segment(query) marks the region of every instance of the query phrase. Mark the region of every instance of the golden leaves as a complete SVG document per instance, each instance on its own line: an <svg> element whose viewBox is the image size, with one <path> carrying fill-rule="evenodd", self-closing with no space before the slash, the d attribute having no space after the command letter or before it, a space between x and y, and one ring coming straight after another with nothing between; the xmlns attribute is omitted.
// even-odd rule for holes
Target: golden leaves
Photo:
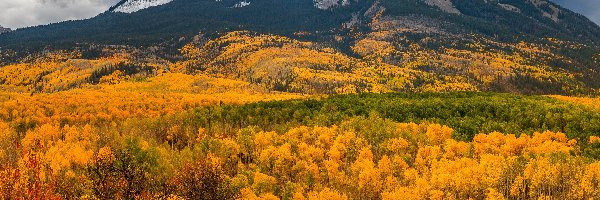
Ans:
<svg viewBox="0 0 600 200"><path fill-rule="evenodd" d="M446 126L442 126L437 124L432 124L428 126L425 134L429 140L429 143L433 145L438 145L443 143L448 139L450 139L454 130Z"/></svg>
<svg viewBox="0 0 600 200"><path fill-rule="evenodd" d="M268 194L273 192L275 187L277 183L277 179L274 177L259 172L255 172L253 177L252 190L256 191L258 194L262 194L266 193Z"/></svg>
<svg viewBox="0 0 600 200"><path fill-rule="evenodd" d="M524 134L517 138L512 134L505 135L496 132L487 135L481 134L476 135L474 139L474 150L475 156L486 154L491 154L507 156L514 156L534 154L568 153L572 150L577 141L573 140L567 140L565 134L547 131L542 133L534 133L533 137Z"/></svg>
<svg viewBox="0 0 600 200"><path fill-rule="evenodd" d="M53 123L61 121L88 123L103 121L116 121L122 119L140 117L154 117L166 114L172 114L207 105L217 105L222 103L231 104L240 104L268 100L279 100L299 98L304 98L300 95L285 93L266 93L256 92L247 87L247 83L228 79L211 78L204 76L193 76L182 74L174 74L168 73L150 79L144 82L134 82L128 81L113 85L104 85L98 88L85 88L47 94L23 95L11 93L0 93L0 97L7 97L5 101L0 101L0 119L15 121L29 121L41 123ZM207 90L194 85L201 81L210 86Z"/></svg>
<svg viewBox="0 0 600 200"><path fill-rule="evenodd" d="M390 56L396 52L396 51L390 42L376 40L370 39L364 39L359 41L352 47L353 51L358 54L368 59L373 59L385 57Z"/></svg>
<svg viewBox="0 0 600 200"><path fill-rule="evenodd" d="M549 95L549 97L555 98L560 100L570 102L587 106L594 108L600 108L600 98L580 97L561 96L557 95Z"/></svg>
<svg viewBox="0 0 600 200"><path fill-rule="evenodd" d="M0 82L2 82L2 89L7 90L21 92L31 92L35 91L52 92L67 90L82 85L87 84L93 73L104 68L116 65L126 60L120 57L110 57L108 58L101 58L94 60L72 59L43 59L30 63L23 63L1 67L0 70Z"/></svg>
<svg viewBox="0 0 600 200"><path fill-rule="evenodd" d="M314 191L309 193L308 196L308 200L347 200L348 198L346 195L340 194L334 190L333 190L329 188L326 188L320 191Z"/></svg>
<svg viewBox="0 0 600 200"><path fill-rule="evenodd" d="M97 161L100 162L107 163L111 163L113 162L115 158L110 146L109 148L107 145L107 147L103 147L99 149L97 154L96 157Z"/></svg>
<svg viewBox="0 0 600 200"><path fill-rule="evenodd" d="M107 76L102 76L104 77L100 78L100 83L111 84L117 84L121 82L124 77L125 76L123 72L119 70L115 70L114 72Z"/></svg>
<svg viewBox="0 0 600 200"><path fill-rule="evenodd" d="M600 137L596 136L590 136L588 142L590 144L596 144L600 143Z"/></svg>

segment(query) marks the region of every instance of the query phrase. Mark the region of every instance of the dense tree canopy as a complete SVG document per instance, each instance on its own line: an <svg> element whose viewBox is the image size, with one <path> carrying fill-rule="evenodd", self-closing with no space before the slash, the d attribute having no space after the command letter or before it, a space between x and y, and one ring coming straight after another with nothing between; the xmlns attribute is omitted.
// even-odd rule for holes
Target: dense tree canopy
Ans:
<svg viewBox="0 0 600 200"><path fill-rule="evenodd" d="M314 97L303 100L285 100L235 105L228 101L229 96L215 96L225 103L192 105L168 112L145 115L122 115L137 107L115 106L120 109L107 112L104 121L83 120L75 114L90 107L80 104L34 104L40 101L51 101L59 96L2 96L2 107L11 117L3 117L0 126L0 173L2 198L108 198L233 199L441 199L556 198L599 198L600 190L597 183L600 179L596 159L600 159L600 113L595 107L568 102L592 102L596 99L480 93L423 94L369 94ZM148 83L121 83L106 86L117 90L121 84L131 84L124 88L137 88L138 92L150 92L148 84L157 84L152 80ZM14 110L17 101L30 111L51 114L46 118L17 114L24 111ZM172 109L172 103L160 104L140 104L141 108L164 110ZM163 85L165 98L178 98L174 92L187 90ZM111 103L112 94L100 94L96 97L101 102ZM60 92L62 101L83 96ZM50 108L61 111L48 113Z"/></svg>

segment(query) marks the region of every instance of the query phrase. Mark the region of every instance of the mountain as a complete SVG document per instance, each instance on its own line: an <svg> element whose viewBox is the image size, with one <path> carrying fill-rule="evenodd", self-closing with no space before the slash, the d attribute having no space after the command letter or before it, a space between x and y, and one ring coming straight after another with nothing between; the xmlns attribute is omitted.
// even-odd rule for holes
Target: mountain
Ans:
<svg viewBox="0 0 600 200"><path fill-rule="evenodd" d="M241 79L271 90L316 93L338 93L347 89L351 91L432 91L477 90L523 93L590 93L599 90L600 27L584 17L545 0L287 0L124 0L92 19L65 22L17 30L0 36L0 47L8 51L3 58L5 64L21 62L25 56L32 53L65 50L81 52L81 58L92 59L115 52L128 53L136 65L159 64L166 70L178 69L186 73L204 73ZM249 65L241 70L238 65Z"/></svg>
<svg viewBox="0 0 600 200"><path fill-rule="evenodd" d="M269 0L177 0L172 2L168 0L123 0L106 12L92 19L79 21L73 21L19 30L18 33L0 38L0 45L9 45L22 44L27 40L27 45L45 43L49 41L74 42L90 41L101 42L158 42L167 37L177 37L194 34L200 31L211 32L235 29L246 29L260 32L290 35L296 32L325 32L337 29L355 16L357 20L368 21L371 16L363 15L376 8L381 8L385 17L420 16L430 18L434 24L452 26L453 32L478 33L505 39L511 39L516 36L531 37L556 37L581 41L599 41L600 28L586 18L544 0L484 0L462 1L438 0L359 0L355 1L341 0L293 0L289 1ZM248 5L243 7L235 5Z"/></svg>

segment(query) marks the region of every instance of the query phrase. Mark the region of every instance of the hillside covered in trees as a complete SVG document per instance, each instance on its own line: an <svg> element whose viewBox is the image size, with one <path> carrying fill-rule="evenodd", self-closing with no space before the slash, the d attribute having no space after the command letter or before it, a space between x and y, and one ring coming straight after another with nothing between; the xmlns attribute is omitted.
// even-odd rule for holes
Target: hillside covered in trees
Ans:
<svg viewBox="0 0 600 200"><path fill-rule="evenodd" d="M120 12L120 6L142 4L132 0L126 0L94 18L21 29L0 35L0 65L35 64L35 60L57 52L69 53L72 59L95 60L127 54L130 68L142 68L147 66L194 75L203 74L219 77L225 76L263 86L270 90L301 93L324 94L357 92L450 91L490 91L529 94L596 94L599 88L600 27L582 16L545 0L479 0L465 1L395 0L321 1L303 0L284 1L262 0L245 1L244 7L237 7L238 1L189 0L157 1L156 6L130 12Z"/></svg>
<svg viewBox="0 0 600 200"><path fill-rule="evenodd" d="M93 18L14 30L0 35L0 199L306 199L311 200L386 199L600 199L600 31L600 27L581 16L545 0L243 0L123 0L105 12Z"/></svg>

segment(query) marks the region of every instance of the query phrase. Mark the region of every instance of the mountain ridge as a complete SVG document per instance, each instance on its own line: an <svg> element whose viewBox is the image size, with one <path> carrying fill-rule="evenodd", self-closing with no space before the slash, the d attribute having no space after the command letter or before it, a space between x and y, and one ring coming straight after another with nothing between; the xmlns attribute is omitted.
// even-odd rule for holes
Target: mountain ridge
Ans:
<svg viewBox="0 0 600 200"><path fill-rule="evenodd" d="M231 28L247 27L255 26L256 31L275 32L280 29L279 34L290 35L294 32L303 31L329 31L352 19L352 15L370 7L376 2L372 0L358 1L352 1L360 5L349 9L332 7L330 14L318 13L317 5L337 5L338 1L320 1L294 0L289 3L277 4L278 1L263 0L247 1L253 4L243 12L236 11L232 7L239 1L235 0L226 0L220 1L204 0L195 2L187 0L177 0L166 5L154 6L141 10L142 13L131 13L127 15L111 12L127 2L140 2L123 0L105 12L91 19L65 22L17 30L14 37L6 36L0 39L0 45L15 45L16 41L26 41L53 40L75 42L88 41L96 42L100 40L93 37L103 38L107 30L118 32L117 27L140 26L136 29L128 29L139 35L147 35L153 38L158 38L157 34L161 32L176 38L178 33L162 29L171 26L182 29L186 27L190 32L209 31L220 31L219 25ZM496 24L504 26L514 25L509 19L515 19L525 23L533 30L527 30L520 34L538 36L545 35L549 37L555 36L566 37L567 33L573 33L572 40L586 40L598 43L600 36L600 27L580 15L562 8L556 4L541 0L506 0L502 1L492 0L458 1L454 2L447 0L454 8L462 14L458 16L448 15L454 21L479 24L483 26ZM444 16L445 11L441 9L437 11L433 8L441 5L434 3L441 0L401 0L398 4L406 4L408 8L416 8L406 11L396 6L390 6L390 0L384 0L382 4L387 4L386 12L401 16L409 14ZM261 7L268 10L269 6L279 10L271 13L274 18L293 17L304 19L304 23L292 20L269 20L263 23L246 19L234 19L246 17L251 19L252 15L246 16L245 12L251 13L259 17L266 17L254 8ZM568 21L577 20L570 24L565 22L557 21L559 16L546 12L544 7L560 9L560 17ZM516 14L512 11L506 10L508 7L524 11L516 18L508 16ZM194 16L199 19L179 18L174 10L180 10L181 15ZM49 30L58 33L40 36L36 36L36 32L43 32ZM170 14L154 18L146 15L160 15L170 9ZM142 25L147 26L157 26L152 29L144 29ZM201 15L196 12L205 12L211 15ZM586 28L573 27L574 23ZM295 28L285 27L286 23ZM96 31L88 31L97 26ZM74 39L62 38L66 35ZM484 30L488 35L492 31ZM335 16L338 20L330 20ZM80 35L90 35L85 38ZM480 10L468 8L482 8ZM174 16L173 20L167 19ZM159 2L155 0L148 2Z"/></svg>
<svg viewBox="0 0 600 200"><path fill-rule="evenodd" d="M88 20L72 21L16 31L0 36L0 45L6 49L3 60L5 64L22 62L28 52L49 52L64 50L79 52L80 58L93 59L118 53L128 53L133 66L155 65L159 63L164 70L195 74L200 73L246 81L269 90L288 92L335 93L347 91L362 92L476 90L519 93L558 94L590 93L600 88L600 68L600 27L583 17L548 1L538 0L361 0L357 1L329 0L320 1L298 0L285 1L269 0L246 0L243 5L237 0L175 0L162 5L148 7L131 13L113 12L121 6L141 1L121 1L106 12ZM332 61L328 64L310 59L312 56ZM235 69L243 64L247 67L242 69Z"/></svg>

